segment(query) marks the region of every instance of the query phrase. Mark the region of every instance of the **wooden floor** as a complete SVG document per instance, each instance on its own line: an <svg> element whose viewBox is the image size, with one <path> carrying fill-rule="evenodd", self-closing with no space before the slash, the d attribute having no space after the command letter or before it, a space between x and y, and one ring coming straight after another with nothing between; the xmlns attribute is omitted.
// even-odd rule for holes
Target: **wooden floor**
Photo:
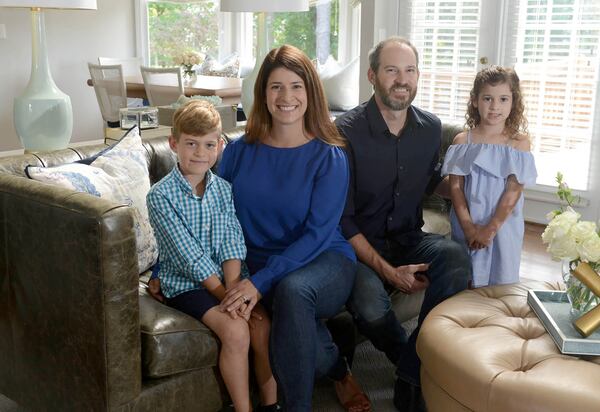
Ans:
<svg viewBox="0 0 600 412"><path fill-rule="evenodd" d="M520 275L521 279L530 279L550 281L561 281L561 263L553 261L546 249L546 245L542 244L541 235L544 230L545 226L526 222L525 229L523 247L521 259Z"/></svg>

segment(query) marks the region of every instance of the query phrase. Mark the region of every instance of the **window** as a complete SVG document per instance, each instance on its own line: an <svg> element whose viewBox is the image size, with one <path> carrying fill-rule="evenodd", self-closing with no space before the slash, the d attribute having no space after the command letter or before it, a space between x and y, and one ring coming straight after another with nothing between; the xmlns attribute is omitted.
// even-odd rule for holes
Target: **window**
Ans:
<svg viewBox="0 0 600 412"><path fill-rule="evenodd" d="M327 0L318 2L310 6L309 12L293 13L274 13L271 19L271 26L273 30L273 46L276 47L285 44L291 44L301 49L312 59L318 59L320 63L324 63L330 54L338 60L338 38L340 19L339 0Z"/></svg>
<svg viewBox="0 0 600 412"><path fill-rule="evenodd" d="M555 185L554 180L557 171L562 171L571 188L589 192L594 183L591 178L593 130L600 130L600 106L597 99L600 68L600 3L596 0L521 0L485 1L462 0L451 1L413 0L403 2L409 11L400 25L400 33L413 41L420 52L421 79L419 92L414 103L435 113L445 121L464 123L464 115L473 78L478 70L488 64L513 65L521 80L538 173L538 185Z"/></svg>
<svg viewBox="0 0 600 412"><path fill-rule="evenodd" d="M433 112L446 121L463 122L472 81L478 69L480 6L479 1L413 1L410 10L409 34L404 34L415 44L420 54L420 85L415 104Z"/></svg>
<svg viewBox="0 0 600 412"><path fill-rule="evenodd" d="M554 184L554 177L559 170L565 174L566 181L575 189L586 190L589 185L589 167L581 167L590 164L593 126L600 119L594 115L597 105L597 91L600 62L600 4L596 1L554 0L520 0L517 28L516 51L513 56L515 69L520 76L528 110L529 129L533 139L536 162L540 173L538 183L549 185Z"/></svg>
<svg viewBox="0 0 600 412"><path fill-rule="evenodd" d="M219 13L219 0L135 0L137 54L143 58L145 64L153 66L173 66L172 60L175 55L187 50L197 51L220 58L227 56L232 52L232 44L241 42L239 38L243 32L245 24L227 13Z"/></svg>
<svg viewBox="0 0 600 412"><path fill-rule="evenodd" d="M200 51L217 57L219 48L219 20L218 1L205 0L192 2L152 1L147 2L148 46L148 61L151 66L171 66L174 55L184 50Z"/></svg>
<svg viewBox="0 0 600 412"><path fill-rule="evenodd" d="M219 8L219 0L135 0L137 27L137 44L138 54L143 57L146 64L159 66L172 65L172 59L175 54L186 49L199 51L223 58L235 51L239 54L243 65L253 65L255 45L255 23L251 13L220 13ZM286 43L293 44L304 51L312 58L318 58L323 62L330 53L341 62L348 62L359 53L356 38L359 32L359 7L353 7L350 0L319 0L310 2L311 6L309 12L299 13L275 13L270 16L272 31L271 45L277 46Z"/></svg>

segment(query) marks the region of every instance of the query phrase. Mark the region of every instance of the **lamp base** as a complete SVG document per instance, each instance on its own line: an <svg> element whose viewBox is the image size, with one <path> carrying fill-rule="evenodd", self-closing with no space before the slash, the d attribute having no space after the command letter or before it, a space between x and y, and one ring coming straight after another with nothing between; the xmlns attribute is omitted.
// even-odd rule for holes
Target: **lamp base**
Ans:
<svg viewBox="0 0 600 412"><path fill-rule="evenodd" d="M61 93L53 96L23 96L15 98L14 105L14 122L16 131L26 151L57 150L66 148L71 138L73 122L71 101L69 96Z"/></svg>
<svg viewBox="0 0 600 412"><path fill-rule="evenodd" d="M241 99L243 111L248 119L252 108L254 96L254 85L263 62L269 51L267 39L267 17L265 12L259 12L257 18L257 54L254 68L252 72L242 80L242 92Z"/></svg>
<svg viewBox="0 0 600 412"><path fill-rule="evenodd" d="M49 67L46 46L44 16L42 11L38 9L32 9L32 64L30 80L23 94L14 100L14 122L16 131L26 151L56 150L66 148L71 137L73 125L73 118L71 101L68 95L59 90L52 78Z"/></svg>

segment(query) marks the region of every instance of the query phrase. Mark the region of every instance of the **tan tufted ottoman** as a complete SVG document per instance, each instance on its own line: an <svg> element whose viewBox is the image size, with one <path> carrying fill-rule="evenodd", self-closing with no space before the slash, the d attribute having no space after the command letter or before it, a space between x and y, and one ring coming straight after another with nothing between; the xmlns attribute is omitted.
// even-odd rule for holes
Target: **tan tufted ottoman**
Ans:
<svg viewBox="0 0 600 412"><path fill-rule="evenodd" d="M579 358L561 354L526 301L527 289L559 289L559 285L545 282L527 281L519 284L496 286L464 291L440 304L429 314L422 326L417 343L417 351L422 362L421 373L422 391L429 411L493 411L504 412L527 411L566 411L571 412L600 411L600 357Z"/></svg>

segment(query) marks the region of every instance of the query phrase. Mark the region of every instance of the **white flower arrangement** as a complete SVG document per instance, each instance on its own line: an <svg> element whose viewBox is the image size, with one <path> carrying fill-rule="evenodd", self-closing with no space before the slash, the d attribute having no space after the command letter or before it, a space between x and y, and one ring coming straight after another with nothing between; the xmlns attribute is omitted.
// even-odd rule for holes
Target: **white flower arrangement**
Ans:
<svg viewBox="0 0 600 412"><path fill-rule="evenodd" d="M200 53L193 51L187 51L177 55L173 59L174 63L185 67L190 68L195 65L202 63L204 59L204 55Z"/></svg>
<svg viewBox="0 0 600 412"><path fill-rule="evenodd" d="M596 223L588 221L580 221L581 215L574 210L572 206L577 200L572 194L570 189L563 181L563 175L558 173L556 179L558 186L557 194L560 199L568 204L565 210L560 209L550 212L547 216L549 222L542 235L542 242L548 245L547 250L555 260L563 260L563 276L567 289L567 294L573 310L579 313L583 313L599 304L600 300L592 291L570 273L582 262L586 262L597 274L600 269L600 237Z"/></svg>
<svg viewBox="0 0 600 412"><path fill-rule="evenodd" d="M548 214L547 217L550 221L542 235L543 243L548 245L547 250L552 256L556 260L580 261L590 263L595 263L600 262L600 239L597 226L595 222L585 221L579 221L581 215L571 207L575 199L567 185L563 181L563 177L560 173L557 175L558 189L557 193L560 199L567 202L568 207L564 210L556 210Z"/></svg>

